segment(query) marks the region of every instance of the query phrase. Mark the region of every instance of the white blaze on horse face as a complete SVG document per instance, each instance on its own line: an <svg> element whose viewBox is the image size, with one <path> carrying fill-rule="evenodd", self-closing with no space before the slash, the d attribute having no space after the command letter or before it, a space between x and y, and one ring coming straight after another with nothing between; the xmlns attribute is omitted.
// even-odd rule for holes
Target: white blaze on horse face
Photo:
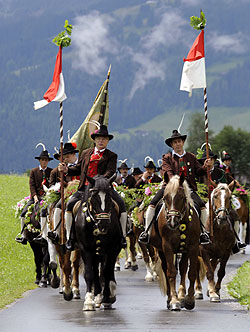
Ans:
<svg viewBox="0 0 250 332"><path fill-rule="evenodd" d="M225 198L226 191L225 190L221 190L221 208L224 209L225 207L225 200L226 196Z"/></svg>
<svg viewBox="0 0 250 332"><path fill-rule="evenodd" d="M99 194L101 201L101 208L103 212L105 209L105 199L106 193L102 192L99 192Z"/></svg>

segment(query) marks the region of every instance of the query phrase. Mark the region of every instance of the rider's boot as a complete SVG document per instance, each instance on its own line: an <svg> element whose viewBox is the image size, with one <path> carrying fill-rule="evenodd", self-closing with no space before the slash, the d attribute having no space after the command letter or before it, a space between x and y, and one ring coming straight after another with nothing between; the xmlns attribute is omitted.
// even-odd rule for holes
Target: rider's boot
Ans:
<svg viewBox="0 0 250 332"><path fill-rule="evenodd" d="M48 228L47 227L47 217L40 217L41 233L40 235L33 239L33 242L39 244L43 245L47 245Z"/></svg>
<svg viewBox="0 0 250 332"><path fill-rule="evenodd" d="M212 243L211 242L209 235L209 232L206 231L205 228L208 217L207 211L206 208L201 208L201 213L200 220L202 224L201 227L200 240L200 244L204 245Z"/></svg>
<svg viewBox="0 0 250 332"><path fill-rule="evenodd" d="M155 215L155 208L153 205L149 205L146 212L145 221L145 231L142 232L139 237L138 240L140 243L147 244L149 243L152 229L152 221Z"/></svg>
<svg viewBox="0 0 250 332"><path fill-rule="evenodd" d="M122 212L120 218L120 223L122 231L122 237L121 242L122 248L126 248L127 244L126 239L126 235L127 219L127 212Z"/></svg>
<svg viewBox="0 0 250 332"><path fill-rule="evenodd" d="M133 228L132 220L129 216L128 221L128 227L129 229L126 235L129 236L130 236L134 235Z"/></svg>
<svg viewBox="0 0 250 332"><path fill-rule="evenodd" d="M66 237L66 243L65 245L67 250L74 250L74 243L72 239L70 239L72 224L73 216L71 211L66 211L65 214L65 219Z"/></svg>
<svg viewBox="0 0 250 332"><path fill-rule="evenodd" d="M49 231L48 234L48 238L55 244L59 244L60 236L60 226L58 226L61 220L61 209L59 208L55 208L54 214L53 217L54 231Z"/></svg>
<svg viewBox="0 0 250 332"><path fill-rule="evenodd" d="M23 233L20 233L16 236L15 241L24 245L28 244L27 243L27 239L24 237ZM25 223L24 220L26 219L23 217L19 218L21 219L21 232L23 231Z"/></svg>

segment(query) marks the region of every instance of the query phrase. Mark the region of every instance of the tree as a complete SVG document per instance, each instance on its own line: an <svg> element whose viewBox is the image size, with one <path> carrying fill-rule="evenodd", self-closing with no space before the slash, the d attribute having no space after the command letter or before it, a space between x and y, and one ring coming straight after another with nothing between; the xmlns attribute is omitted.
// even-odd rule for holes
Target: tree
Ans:
<svg viewBox="0 0 250 332"><path fill-rule="evenodd" d="M250 147L250 132L245 131L240 129L239 128L235 130L232 126L225 126L220 132L220 133L215 136L213 142L213 150L219 154L225 151L231 155L232 159L232 164L234 171L235 175L238 179L242 183L250 181L250 153L249 155Z"/></svg>
<svg viewBox="0 0 250 332"><path fill-rule="evenodd" d="M204 120L204 115L201 113L194 113L190 115L189 125L187 131L188 132L187 141L188 145L187 146L187 150L195 154L197 153L197 148L200 148L201 146L205 141ZM212 141L213 135L213 131L209 129L209 139L211 139Z"/></svg>

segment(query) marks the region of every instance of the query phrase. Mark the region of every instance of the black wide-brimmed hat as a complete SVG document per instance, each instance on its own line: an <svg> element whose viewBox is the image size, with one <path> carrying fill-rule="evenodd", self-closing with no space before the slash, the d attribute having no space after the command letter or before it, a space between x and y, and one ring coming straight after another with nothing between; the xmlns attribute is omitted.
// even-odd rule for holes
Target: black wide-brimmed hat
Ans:
<svg viewBox="0 0 250 332"><path fill-rule="evenodd" d="M110 141L111 140L112 140L114 136L108 133L108 131L107 126L103 125L101 125L99 129L92 133L91 132L91 137L94 141L95 137L99 136L108 137Z"/></svg>
<svg viewBox="0 0 250 332"><path fill-rule="evenodd" d="M133 175L138 175L143 174L143 172L139 167L135 167L132 173L130 174Z"/></svg>
<svg viewBox="0 0 250 332"><path fill-rule="evenodd" d="M215 154L210 150L209 151L209 158L212 158L216 160L218 156ZM207 158L206 151L204 151L202 157L198 159L201 161L204 162Z"/></svg>
<svg viewBox="0 0 250 332"><path fill-rule="evenodd" d="M176 139L180 138L184 141L186 140L187 136L188 135L183 135L178 132L178 130L173 130L172 132L172 136L166 139L165 142L167 145L171 147L171 144L174 139Z"/></svg>
<svg viewBox="0 0 250 332"><path fill-rule="evenodd" d="M125 169L130 170L130 169L126 163L127 162L125 162L121 163L122 164L118 167L118 171L120 171L120 169Z"/></svg>
<svg viewBox="0 0 250 332"><path fill-rule="evenodd" d="M149 160L146 164L145 166L144 164L144 168L152 168L156 169L157 168L153 161L151 160Z"/></svg>
<svg viewBox="0 0 250 332"><path fill-rule="evenodd" d="M42 158L46 158L50 161L54 159L50 157L50 155L47 150L43 150L40 154L40 156L34 158L40 160Z"/></svg>
<svg viewBox="0 0 250 332"><path fill-rule="evenodd" d="M71 154L72 153L76 153L80 151L78 150L77 149L77 144L74 142L68 142L64 144L63 151L63 155ZM60 151L59 153L55 153L54 156L55 159L59 160L60 156Z"/></svg>
<svg viewBox="0 0 250 332"><path fill-rule="evenodd" d="M232 160L232 159L229 153L224 152L222 155L222 161L228 160Z"/></svg>

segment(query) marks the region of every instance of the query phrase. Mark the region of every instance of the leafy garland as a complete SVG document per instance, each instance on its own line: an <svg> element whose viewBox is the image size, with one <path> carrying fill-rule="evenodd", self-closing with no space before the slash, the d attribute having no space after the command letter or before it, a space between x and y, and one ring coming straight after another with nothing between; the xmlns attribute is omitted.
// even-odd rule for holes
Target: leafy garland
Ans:
<svg viewBox="0 0 250 332"><path fill-rule="evenodd" d="M52 41L52 42L58 46L65 47L69 47L71 44L71 39L70 37L72 33L73 26L68 23L68 20L65 20L65 24L64 26L65 30L59 33Z"/></svg>
<svg viewBox="0 0 250 332"><path fill-rule="evenodd" d="M199 30L203 30L205 28L207 20L206 21L205 15L201 9L200 13L200 17L194 16L190 17L190 24L194 29Z"/></svg>

